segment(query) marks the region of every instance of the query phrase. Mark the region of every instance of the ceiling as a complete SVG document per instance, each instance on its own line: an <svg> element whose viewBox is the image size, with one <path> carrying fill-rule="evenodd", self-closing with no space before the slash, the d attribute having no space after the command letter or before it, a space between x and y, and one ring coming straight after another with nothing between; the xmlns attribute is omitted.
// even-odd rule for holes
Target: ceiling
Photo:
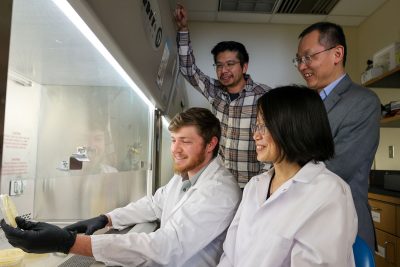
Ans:
<svg viewBox="0 0 400 267"><path fill-rule="evenodd" d="M174 0L168 0L173 7L178 2L183 4L188 11L189 20L193 21L212 22L228 22L251 23L297 24L310 24L319 21L330 21L345 26L357 26L362 23L365 19L376 11L387 0L339 0L328 15L302 14L293 14L265 13L242 11L219 11L219 6L225 3L227 5L236 3L238 7L242 6L245 11L247 6L251 4L262 6L268 5L272 1L276 7L279 3L286 0L224 0L220 4L220 0L182 0L178 1ZM308 0L299 0L297 2L305 2ZM316 2L321 0L311 0ZM297 0L291 0L292 3Z"/></svg>

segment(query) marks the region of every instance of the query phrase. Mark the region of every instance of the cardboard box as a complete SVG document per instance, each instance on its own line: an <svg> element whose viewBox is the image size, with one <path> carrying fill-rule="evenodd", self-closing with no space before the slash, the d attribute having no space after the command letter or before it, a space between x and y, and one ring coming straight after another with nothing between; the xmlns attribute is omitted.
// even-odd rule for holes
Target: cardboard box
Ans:
<svg viewBox="0 0 400 267"><path fill-rule="evenodd" d="M373 57L373 66L376 67L380 66L382 67L384 71L389 71L400 65L400 42L395 42L391 44L375 53Z"/></svg>
<svg viewBox="0 0 400 267"><path fill-rule="evenodd" d="M383 67L379 66L375 67L374 67L368 70L363 72L361 76L361 83L363 84L372 79L382 74L383 74L384 70Z"/></svg>

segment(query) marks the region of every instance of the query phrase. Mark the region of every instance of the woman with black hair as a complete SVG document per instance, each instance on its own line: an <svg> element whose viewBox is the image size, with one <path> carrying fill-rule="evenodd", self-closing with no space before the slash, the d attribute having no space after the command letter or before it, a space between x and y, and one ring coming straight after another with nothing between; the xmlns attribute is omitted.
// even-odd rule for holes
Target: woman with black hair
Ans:
<svg viewBox="0 0 400 267"><path fill-rule="evenodd" d="M229 228L224 245L224 251L219 266L331 266L355 266L352 248L357 232L357 217L350 189L346 182L326 168L323 162L334 156L334 145L325 108L319 94L305 87L295 86L285 86L269 91L257 101L257 124L252 126L253 136L256 143L257 159L263 162L272 162L274 167L268 171L252 178L245 188L240 206Z"/></svg>

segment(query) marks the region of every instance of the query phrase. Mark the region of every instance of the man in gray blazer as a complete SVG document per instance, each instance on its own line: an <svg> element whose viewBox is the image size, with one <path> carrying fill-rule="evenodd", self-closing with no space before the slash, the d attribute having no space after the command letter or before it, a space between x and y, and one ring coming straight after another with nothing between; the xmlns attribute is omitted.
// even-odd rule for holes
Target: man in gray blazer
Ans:
<svg viewBox="0 0 400 267"><path fill-rule="evenodd" d="M293 62L306 82L309 88L317 90L324 101L335 143L335 155L333 159L326 162L327 167L342 178L350 185L358 217L358 235L367 242L371 249L375 251L375 238L373 224L368 201L368 183L370 170L379 141L380 102L375 93L368 89L354 83L345 71L346 55L347 49L343 29L338 25L327 22L319 22L307 27L299 36L299 42L297 54Z"/></svg>

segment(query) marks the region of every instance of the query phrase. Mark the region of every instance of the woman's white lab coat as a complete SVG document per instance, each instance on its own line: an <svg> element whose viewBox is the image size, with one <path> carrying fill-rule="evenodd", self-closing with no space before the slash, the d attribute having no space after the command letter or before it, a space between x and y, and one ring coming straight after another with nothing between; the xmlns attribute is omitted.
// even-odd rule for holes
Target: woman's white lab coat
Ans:
<svg viewBox="0 0 400 267"><path fill-rule="evenodd" d="M212 161L201 174L194 185L185 193L181 191L182 185L182 177L176 174L167 185L157 190L153 197L145 197L122 208L116 209L109 213L111 217L114 229L122 229L133 224L157 220L161 220L161 228L151 234L141 233L130 233L122 235L95 235L91 238L93 254L96 260L101 261L109 265L138 266L186 266L191 267L216 266L222 253L222 245L226 232L239 204L242 195L235 179L217 158Z"/></svg>
<svg viewBox="0 0 400 267"><path fill-rule="evenodd" d="M354 266L352 247L357 231L357 217L350 189L348 185L339 177L327 169L323 163L308 163L292 178L281 186L266 200L267 192L273 169L263 174L253 177L245 188L242 201L228 231L224 246L224 253L218 266L229 266L252 267L256 266L277 267L284 266L301 267L306 266L345 267Z"/></svg>

